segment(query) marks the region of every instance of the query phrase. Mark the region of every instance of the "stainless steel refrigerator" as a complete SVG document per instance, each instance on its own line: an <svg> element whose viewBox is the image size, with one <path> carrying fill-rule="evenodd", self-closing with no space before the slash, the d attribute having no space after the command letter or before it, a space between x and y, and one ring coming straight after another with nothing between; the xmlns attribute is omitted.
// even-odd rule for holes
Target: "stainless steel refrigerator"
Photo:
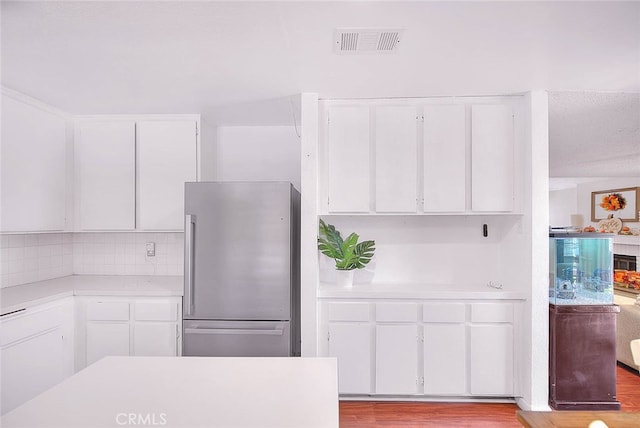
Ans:
<svg viewBox="0 0 640 428"><path fill-rule="evenodd" d="M289 182L187 182L185 187L185 264L183 310L183 356L300 356L300 326L299 215L300 195Z"/></svg>

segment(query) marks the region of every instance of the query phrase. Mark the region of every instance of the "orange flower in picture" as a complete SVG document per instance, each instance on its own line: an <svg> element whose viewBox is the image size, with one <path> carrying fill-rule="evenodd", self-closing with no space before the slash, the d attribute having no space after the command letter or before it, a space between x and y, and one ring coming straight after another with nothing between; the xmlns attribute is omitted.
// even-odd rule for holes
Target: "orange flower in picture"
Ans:
<svg viewBox="0 0 640 428"><path fill-rule="evenodd" d="M607 211L615 211L619 210L624 209L626 205L626 201L624 197L619 193L613 193L602 197L602 200L600 204L600 207Z"/></svg>

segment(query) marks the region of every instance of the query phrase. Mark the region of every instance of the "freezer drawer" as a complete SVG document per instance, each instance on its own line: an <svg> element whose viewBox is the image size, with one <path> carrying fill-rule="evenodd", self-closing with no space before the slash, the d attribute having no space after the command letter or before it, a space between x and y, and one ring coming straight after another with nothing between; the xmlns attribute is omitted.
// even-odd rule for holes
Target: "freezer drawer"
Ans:
<svg viewBox="0 0 640 428"><path fill-rule="evenodd" d="M183 320L183 356L245 357L285 357L291 355L291 337L290 322L254 321L203 321Z"/></svg>

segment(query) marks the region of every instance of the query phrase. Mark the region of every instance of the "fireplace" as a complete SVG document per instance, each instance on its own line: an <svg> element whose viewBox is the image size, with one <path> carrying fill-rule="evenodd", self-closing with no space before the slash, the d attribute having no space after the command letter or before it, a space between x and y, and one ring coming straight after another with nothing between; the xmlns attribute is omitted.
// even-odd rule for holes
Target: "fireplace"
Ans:
<svg viewBox="0 0 640 428"><path fill-rule="evenodd" d="M613 259L613 266L615 270L637 271L637 258L634 256L618 254L614 254Z"/></svg>

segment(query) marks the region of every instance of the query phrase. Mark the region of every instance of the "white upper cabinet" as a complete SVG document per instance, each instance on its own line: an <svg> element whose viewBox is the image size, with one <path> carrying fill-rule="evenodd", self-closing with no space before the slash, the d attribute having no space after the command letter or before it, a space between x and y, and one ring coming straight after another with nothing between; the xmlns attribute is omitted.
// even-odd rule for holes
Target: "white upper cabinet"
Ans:
<svg viewBox="0 0 640 428"><path fill-rule="evenodd" d="M471 130L472 158L471 174L472 188L472 211L481 212L509 212L514 210L514 124L512 106L505 104L472 105Z"/></svg>
<svg viewBox="0 0 640 428"><path fill-rule="evenodd" d="M196 181L196 166L197 124L195 120L186 120L182 121L140 121L136 123L137 135L138 165L138 228L146 230L178 230L183 228L184 218L184 183L188 181Z"/></svg>
<svg viewBox="0 0 640 428"><path fill-rule="evenodd" d="M375 212L416 212L417 175L417 131L416 110L415 106L385 106L376 108L375 117Z"/></svg>
<svg viewBox="0 0 640 428"><path fill-rule="evenodd" d="M516 211L516 170L517 150L514 120L515 101L504 97L475 97L462 99L452 98L447 99L383 100L326 102L327 127L325 131L321 173L327 176L320 190L320 199L326 198L325 213L363 214L431 214L512 213Z"/></svg>
<svg viewBox="0 0 640 428"><path fill-rule="evenodd" d="M423 208L425 212L464 212L466 207L466 128L465 105L435 105L424 107L424 151Z"/></svg>
<svg viewBox="0 0 640 428"><path fill-rule="evenodd" d="M77 125L75 146L77 230L179 230L183 229L184 185L185 181L196 181L197 147L197 118L155 118L149 120L133 117L80 118Z"/></svg>
<svg viewBox="0 0 640 428"><path fill-rule="evenodd" d="M135 121L86 121L79 124L75 146L76 172L76 187L78 194L78 225L81 230L135 230Z"/></svg>
<svg viewBox="0 0 640 428"><path fill-rule="evenodd" d="M3 93L2 98L1 178L2 201L1 205L1 232L57 231L64 230L66 225L66 179L67 175L66 134L67 121L64 117L42 106L10 97Z"/></svg>
<svg viewBox="0 0 640 428"><path fill-rule="evenodd" d="M370 127L368 106L330 107L328 114L328 142L329 212L369 212L370 172L370 144L369 139Z"/></svg>

